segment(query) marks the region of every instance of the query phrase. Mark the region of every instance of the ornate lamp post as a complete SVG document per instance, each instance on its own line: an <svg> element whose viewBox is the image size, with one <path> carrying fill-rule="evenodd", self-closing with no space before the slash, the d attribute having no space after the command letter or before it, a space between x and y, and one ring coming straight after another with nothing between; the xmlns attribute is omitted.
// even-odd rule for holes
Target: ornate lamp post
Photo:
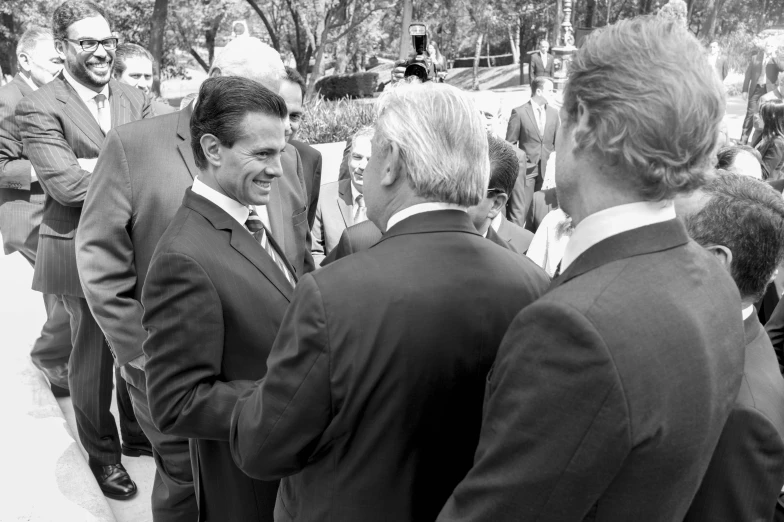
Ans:
<svg viewBox="0 0 784 522"><path fill-rule="evenodd" d="M552 48L555 57L554 62L554 86L559 91L563 90L568 75L569 65L573 54L577 49L574 45L574 37L573 28L571 22L572 0L564 0L563 11L563 21L561 25L561 40L560 45Z"/></svg>

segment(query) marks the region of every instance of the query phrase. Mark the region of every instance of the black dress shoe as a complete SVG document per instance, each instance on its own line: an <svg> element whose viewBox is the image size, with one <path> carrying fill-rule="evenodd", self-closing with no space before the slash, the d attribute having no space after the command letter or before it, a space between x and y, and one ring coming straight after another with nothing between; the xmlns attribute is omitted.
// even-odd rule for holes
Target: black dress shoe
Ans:
<svg viewBox="0 0 784 522"><path fill-rule="evenodd" d="M147 456L152 457L152 449L150 443L135 444L129 443L130 444L122 443L121 450L123 455L128 457L132 457Z"/></svg>
<svg viewBox="0 0 784 522"><path fill-rule="evenodd" d="M122 464L108 465L98 465L90 464L90 467L98 483L100 488L106 497L118 500L126 500L134 496L137 491L137 487L125 469Z"/></svg>

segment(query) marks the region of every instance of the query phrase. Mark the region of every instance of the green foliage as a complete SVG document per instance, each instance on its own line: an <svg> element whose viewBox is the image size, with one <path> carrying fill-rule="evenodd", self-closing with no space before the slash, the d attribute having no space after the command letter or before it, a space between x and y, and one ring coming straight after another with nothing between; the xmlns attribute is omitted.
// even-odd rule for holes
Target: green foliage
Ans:
<svg viewBox="0 0 784 522"><path fill-rule="evenodd" d="M303 121L299 131L299 139L311 144L330 143L348 140L360 127L374 125L376 119L375 104L371 101L353 100L345 99L334 101L326 101L321 97L305 106Z"/></svg>

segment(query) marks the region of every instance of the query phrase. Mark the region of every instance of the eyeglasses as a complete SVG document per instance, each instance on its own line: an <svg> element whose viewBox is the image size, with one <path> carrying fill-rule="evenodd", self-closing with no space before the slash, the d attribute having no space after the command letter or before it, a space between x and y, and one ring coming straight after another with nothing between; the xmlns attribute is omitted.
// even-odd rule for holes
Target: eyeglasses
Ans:
<svg viewBox="0 0 784 522"><path fill-rule="evenodd" d="M81 39L77 40L66 38L64 39L74 43L78 43L84 52L92 52L97 50L99 44L103 46L105 50L115 50L118 43L118 38L111 37L103 40L87 39Z"/></svg>

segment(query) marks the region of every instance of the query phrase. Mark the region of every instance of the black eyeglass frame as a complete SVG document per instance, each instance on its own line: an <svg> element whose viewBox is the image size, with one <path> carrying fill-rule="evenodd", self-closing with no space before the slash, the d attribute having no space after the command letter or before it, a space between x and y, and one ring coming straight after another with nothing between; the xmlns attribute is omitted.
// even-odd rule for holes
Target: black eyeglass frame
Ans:
<svg viewBox="0 0 784 522"><path fill-rule="evenodd" d="M104 47L105 50L110 51L116 50L117 46L119 42L119 38L111 37L102 40L92 39L82 39L76 40L68 38L64 38L64 40L75 43L78 43L84 52L93 52L97 49L99 44Z"/></svg>

